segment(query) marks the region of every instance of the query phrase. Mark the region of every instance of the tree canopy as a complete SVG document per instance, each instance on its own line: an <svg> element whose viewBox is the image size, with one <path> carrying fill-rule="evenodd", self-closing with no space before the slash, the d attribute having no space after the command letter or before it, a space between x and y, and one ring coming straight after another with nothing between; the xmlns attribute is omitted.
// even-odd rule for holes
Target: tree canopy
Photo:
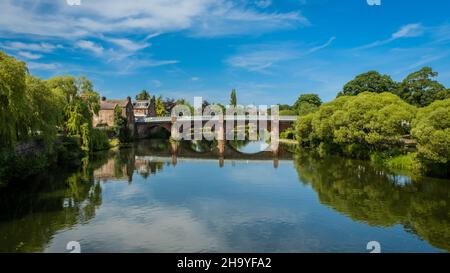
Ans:
<svg viewBox="0 0 450 273"><path fill-rule="evenodd" d="M316 111L318 108L322 103L322 102L320 98L317 94L301 94L297 100L291 108L291 110L295 111L298 115L303 116L312 112Z"/></svg>
<svg viewBox="0 0 450 273"><path fill-rule="evenodd" d="M230 105L233 106L237 106L237 94L235 89L232 89L230 96Z"/></svg>
<svg viewBox="0 0 450 273"><path fill-rule="evenodd" d="M0 51L0 145L3 147L12 147L17 140L18 136L18 130L17 126L24 117L24 112L22 112L23 108L27 106L26 97L26 77L28 73L25 63L17 60L14 58Z"/></svg>
<svg viewBox="0 0 450 273"><path fill-rule="evenodd" d="M146 91L148 90L143 90L137 95L136 96L136 100L150 100L151 98L151 96L149 92Z"/></svg>
<svg viewBox="0 0 450 273"><path fill-rule="evenodd" d="M412 136L417 139L418 145L418 154L423 163L427 165L431 163L436 163L441 164L441 168L449 172L450 168L450 99L445 99L447 100L436 101L426 107L422 108L418 111L416 119L412 123Z"/></svg>
<svg viewBox="0 0 450 273"><path fill-rule="evenodd" d="M344 85L343 90L337 95L340 96L357 95L364 92L372 92L377 93L390 92L394 93L397 89L398 84L392 80L390 76L386 75L382 75L376 71L370 71L365 73L364 73L357 76L352 80Z"/></svg>
<svg viewBox="0 0 450 273"><path fill-rule="evenodd" d="M438 73L433 71L430 67L425 67L420 70L416 72L411 73L403 80L397 92L400 97L409 103L421 107L423 107L428 105L434 101L447 98L450 98L449 93L444 86L435 80L434 80L438 75Z"/></svg>
<svg viewBox="0 0 450 273"><path fill-rule="evenodd" d="M299 118L296 125L297 138L303 146L319 147L329 149L336 149L341 152L354 156L361 157L367 157L370 151L385 149L391 145L398 143L400 136L409 133L409 125L413 118L416 110L415 107L408 104L395 95L390 93L376 93L367 92L354 96L343 96L323 105L315 112Z"/></svg>

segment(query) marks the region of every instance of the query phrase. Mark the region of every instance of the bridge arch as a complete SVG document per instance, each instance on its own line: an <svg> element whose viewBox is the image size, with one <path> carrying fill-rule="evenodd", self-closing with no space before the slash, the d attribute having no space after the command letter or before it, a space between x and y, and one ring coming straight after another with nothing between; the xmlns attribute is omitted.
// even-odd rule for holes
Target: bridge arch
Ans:
<svg viewBox="0 0 450 273"><path fill-rule="evenodd" d="M158 128L162 129L161 132L169 138L171 134L171 124L169 123L137 123L136 125L137 137L142 139L151 137L153 133L157 132Z"/></svg>

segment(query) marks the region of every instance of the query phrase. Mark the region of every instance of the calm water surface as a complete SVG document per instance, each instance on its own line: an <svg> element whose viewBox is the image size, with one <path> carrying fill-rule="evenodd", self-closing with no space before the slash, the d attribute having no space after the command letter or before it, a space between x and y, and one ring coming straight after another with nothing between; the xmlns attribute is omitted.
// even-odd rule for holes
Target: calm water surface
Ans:
<svg viewBox="0 0 450 273"><path fill-rule="evenodd" d="M67 252L66 245L69 241L80 241L82 252L367 252L366 243L373 240L380 242L382 252L448 252L450 248L450 181L427 178L414 178L377 169L364 162L333 157L317 160L307 156L294 156L283 149L275 160L270 152L248 153L257 151L258 143L236 143L228 145L224 160L219 158L213 153L215 143L181 143L174 156L174 146L165 142L143 141L128 149L100 154L88 162L78 172L53 169L28 183L16 183L0 190L0 252Z"/></svg>

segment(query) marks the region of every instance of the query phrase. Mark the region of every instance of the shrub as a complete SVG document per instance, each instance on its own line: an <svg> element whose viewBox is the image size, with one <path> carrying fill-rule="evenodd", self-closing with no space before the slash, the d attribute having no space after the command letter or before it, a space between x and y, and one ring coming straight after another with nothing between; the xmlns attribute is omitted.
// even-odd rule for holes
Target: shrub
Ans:
<svg viewBox="0 0 450 273"><path fill-rule="evenodd" d="M418 158L425 167L430 171L434 173L438 172L442 174L449 174L450 164L450 99L445 99L447 100L436 101L428 106L420 109L417 114L416 118L412 124L412 135L417 141Z"/></svg>
<svg viewBox="0 0 450 273"><path fill-rule="evenodd" d="M299 118L296 124L296 136L302 146L319 147L324 151L333 151L337 150L342 153L356 157L368 157L372 152L386 150L399 145L401 136L409 133L410 125L417 109L403 101L396 95L389 93L383 93L379 94L375 93L366 92L355 96L341 96L331 102L324 104L315 112Z"/></svg>
<svg viewBox="0 0 450 273"><path fill-rule="evenodd" d="M107 134L103 131L99 129L93 129L91 133L91 141L92 149L93 151L97 151L106 150L110 148L109 140Z"/></svg>

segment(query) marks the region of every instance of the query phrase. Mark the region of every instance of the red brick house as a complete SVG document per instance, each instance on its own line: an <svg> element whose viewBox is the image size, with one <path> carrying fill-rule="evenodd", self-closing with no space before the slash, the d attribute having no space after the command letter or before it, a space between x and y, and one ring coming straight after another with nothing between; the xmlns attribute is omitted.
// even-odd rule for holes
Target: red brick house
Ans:
<svg viewBox="0 0 450 273"><path fill-rule="evenodd" d="M116 107L120 107L122 112L122 116L127 118L130 131L134 133L135 118L133 110L133 105L129 96L127 99L109 99L103 98L100 102L100 109L98 115L94 115L93 120L93 127L100 127L104 126L109 127L114 127L114 115Z"/></svg>

